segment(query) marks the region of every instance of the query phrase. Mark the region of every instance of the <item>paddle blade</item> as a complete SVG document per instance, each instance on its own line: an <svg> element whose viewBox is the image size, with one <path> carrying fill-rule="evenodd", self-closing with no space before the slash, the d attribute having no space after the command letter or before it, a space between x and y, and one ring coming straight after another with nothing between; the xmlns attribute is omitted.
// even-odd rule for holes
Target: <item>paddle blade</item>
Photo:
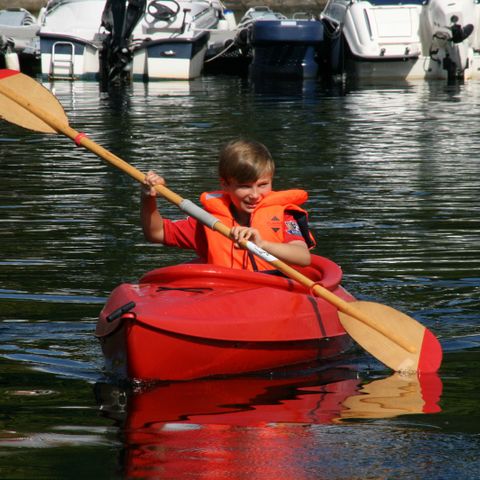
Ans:
<svg viewBox="0 0 480 480"><path fill-rule="evenodd" d="M14 70L2 69L0 72L0 118L27 129L45 133L57 133L57 131L39 117L16 101L15 98L22 99L28 98L28 102L33 105L40 105L52 115L60 122L64 124L68 124L68 120L62 106L51 92L36 81L26 75Z"/></svg>
<svg viewBox="0 0 480 480"><path fill-rule="evenodd" d="M416 371L426 373L432 373L438 371L442 358L442 349L437 339L428 329L412 318L390 307L372 302L359 301L351 303L355 308L371 318L398 336L404 337L413 348L413 353L406 350L393 341L384 334L356 319L340 312L340 320L347 333L363 348L387 366L396 371L403 372Z"/></svg>

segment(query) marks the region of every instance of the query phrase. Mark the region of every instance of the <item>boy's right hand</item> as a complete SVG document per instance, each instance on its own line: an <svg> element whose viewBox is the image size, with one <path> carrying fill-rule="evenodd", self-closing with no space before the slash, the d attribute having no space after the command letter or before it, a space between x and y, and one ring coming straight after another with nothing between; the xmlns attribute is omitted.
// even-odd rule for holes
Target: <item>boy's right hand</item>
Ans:
<svg viewBox="0 0 480 480"><path fill-rule="evenodd" d="M150 196L155 197L157 196L157 192L154 185L166 185L165 179L153 171L148 171L142 184L142 194L146 196Z"/></svg>

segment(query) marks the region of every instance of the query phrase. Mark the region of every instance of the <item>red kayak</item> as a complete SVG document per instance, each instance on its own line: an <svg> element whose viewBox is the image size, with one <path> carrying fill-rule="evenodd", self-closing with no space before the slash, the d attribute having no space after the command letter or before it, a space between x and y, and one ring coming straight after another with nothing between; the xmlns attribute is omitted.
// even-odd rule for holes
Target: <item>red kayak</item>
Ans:
<svg viewBox="0 0 480 480"><path fill-rule="evenodd" d="M305 287L290 279L270 274L245 271L197 263L187 263L153 270L142 277L138 284L122 284L113 291L101 313L97 324L96 335L100 340L105 357L107 370L117 376L144 381L169 380L185 380L210 376L236 374L266 370L314 361L335 356L350 348L352 342L340 323L336 307L324 300L314 296ZM325 257L312 256L312 265L298 270L348 302L355 299L340 286L342 275L340 267Z"/></svg>

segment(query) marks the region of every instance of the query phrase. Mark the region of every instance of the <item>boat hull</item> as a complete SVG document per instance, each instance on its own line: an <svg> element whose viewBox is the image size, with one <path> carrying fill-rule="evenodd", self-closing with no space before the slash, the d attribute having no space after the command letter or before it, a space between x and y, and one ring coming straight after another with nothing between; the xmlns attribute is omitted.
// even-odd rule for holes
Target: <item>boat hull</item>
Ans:
<svg viewBox="0 0 480 480"><path fill-rule="evenodd" d="M268 370L293 365L310 363L322 359L331 358L351 348L351 339L346 334L312 340L285 342L244 342L201 339L148 328L134 321L128 321L126 325L110 336L101 340L103 353L106 359L105 369L116 377L145 381L174 380L186 380L221 375L230 375Z"/></svg>
<svg viewBox="0 0 480 480"><path fill-rule="evenodd" d="M310 20L293 20L283 19L281 20L259 20L254 23L251 31L250 44L253 50L253 56L249 73L253 76L266 76L280 78L313 78L318 77L324 40L324 27L320 21Z"/></svg>
<svg viewBox="0 0 480 480"><path fill-rule="evenodd" d="M149 41L142 44L134 51L133 60L133 79L146 81L168 79L188 80L196 78L200 76L202 72L209 37L208 33L203 33L194 38L164 39Z"/></svg>
<svg viewBox="0 0 480 480"><path fill-rule="evenodd" d="M81 80L98 79L100 66L100 44L96 45L85 40L62 35L46 34L40 34L41 73L46 78L58 79Z"/></svg>
<svg viewBox="0 0 480 480"><path fill-rule="evenodd" d="M145 381L166 380L184 380L212 376L236 374L273 369L289 365L306 363L335 356L351 347L351 341L341 325L336 308L324 300L312 296L308 290L289 279L272 275L241 271L200 264L187 264L155 270L143 277L138 284L122 284L113 291L99 318L96 334L100 340L108 371L119 377ZM317 266L306 271L336 294L348 301L354 300L340 285L341 271L333 262L316 257Z"/></svg>
<svg viewBox="0 0 480 480"><path fill-rule="evenodd" d="M83 0L81 1L67 1L49 4L44 13L41 27L38 34L40 43L41 73L44 78L73 80L80 79L98 79L100 67L100 53L105 34L101 24L105 0Z"/></svg>

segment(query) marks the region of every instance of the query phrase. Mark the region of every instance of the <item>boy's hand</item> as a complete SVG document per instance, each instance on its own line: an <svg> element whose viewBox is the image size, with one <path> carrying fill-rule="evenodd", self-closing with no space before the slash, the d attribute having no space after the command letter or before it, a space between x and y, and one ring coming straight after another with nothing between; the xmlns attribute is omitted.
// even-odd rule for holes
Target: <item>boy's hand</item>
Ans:
<svg viewBox="0 0 480 480"><path fill-rule="evenodd" d="M166 185L165 179L159 175L152 171L149 171L146 175L143 183L142 184L142 193L146 196L150 196L155 197L157 196L157 192L154 185Z"/></svg>
<svg viewBox="0 0 480 480"><path fill-rule="evenodd" d="M258 230L250 227L240 226L234 226L231 230L231 236L234 241L237 248L243 248L240 246L240 242L245 241L251 241L257 245L257 246L261 247L262 242L262 238Z"/></svg>

